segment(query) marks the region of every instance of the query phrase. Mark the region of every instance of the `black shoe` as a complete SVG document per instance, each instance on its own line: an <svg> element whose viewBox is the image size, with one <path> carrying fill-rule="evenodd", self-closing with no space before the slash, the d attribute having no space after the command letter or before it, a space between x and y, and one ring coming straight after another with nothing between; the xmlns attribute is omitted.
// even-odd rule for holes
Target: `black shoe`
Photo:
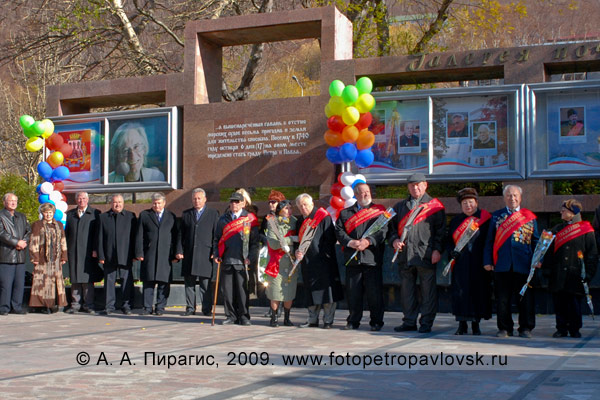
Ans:
<svg viewBox="0 0 600 400"><path fill-rule="evenodd" d="M235 320L228 318L224 320L223 320L221 324L224 325L233 325L237 322Z"/></svg>
<svg viewBox="0 0 600 400"><path fill-rule="evenodd" d="M97 313L100 315L111 315L109 314L114 313L114 310L104 310Z"/></svg>
<svg viewBox="0 0 600 400"><path fill-rule="evenodd" d="M83 308L79 310L80 312L85 313L92 315L96 314L94 310L87 308Z"/></svg>
<svg viewBox="0 0 600 400"><path fill-rule="evenodd" d="M432 331L431 327L429 327L421 325L418 330L419 333L430 333Z"/></svg>
<svg viewBox="0 0 600 400"><path fill-rule="evenodd" d="M143 309L140 314L141 315L145 316L150 315L152 314L151 310Z"/></svg>
<svg viewBox="0 0 600 400"><path fill-rule="evenodd" d="M345 327L344 326L344 330L358 330L359 328L359 324L347 323Z"/></svg>
<svg viewBox="0 0 600 400"><path fill-rule="evenodd" d="M18 309L20 310L14 310L10 312L13 314L22 315L26 315L27 313L28 312L22 309Z"/></svg>
<svg viewBox="0 0 600 400"><path fill-rule="evenodd" d="M482 333L480 329L479 322L472 321L472 331L473 335L481 335Z"/></svg>
<svg viewBox="0 0 600 400"><path fill-rule="evenodd" d="M132 313L131 309L125 308L127 309L123 309L122 311L124 315L131 315Z"/></svg>
<svg viewBox="0 0 600 400"><path fill-rule="evenodd" d="M528 330L524 330L520 332L519 333L519 337L524 338L531 338L532 336L531 332Z"/></svg>
<svg viewBox="0 0 600 400"><path fill-rule="evenodd" d="M277 327L279 326L278 321L278 317L277 310L271 309L270 310L270 319L269 326L272 327Z"/></svg>
<svg viewBox="0 0 600 400"><path fill-rule="evenodd" d="M466 321L460 321L459 324L458 328L454 334L455 335L463 335L467 333L468 331L468 326Z"/></svg>
<svg viewBox="0 0 600 400"><path fill-rule="evenodd" d="M183 316L186 316L195 315L195 311L190 309L189 309L184 312Z"/></svg>
<svg viewBox="0 0 600 400"><path fill-rule="evenodd" d="M582 336L580 332L578 331L576 332L571 332L570 335L572 338L581 338Z"/></svg>
<svg viewBox="0 0 600 400"><path fill-rule="evenodd" d="M155 313L156 316L162 316L164 314L164 310L156 310Z"/></svg>
<svg viewBox="0 0 600 400"><path fill-rule="evenodd" d="M554 338L558 338L567 337L569 333L560 331L557 330L552 336Z"/></svg>
<svg viewBox="0 0 600 400"><path fill-rule="evenodd" d="M402 325L394 327L394 331L397 332L418 331L416 326L412 326L403 324Z"/></svg>
<svg viewBox="0 0 600 400"><path fill-rule="evenodd" d="M375 324L377 325L372 325L370 329L370 331L380 331L382 329L383 325L381 324Z"/></svg>
<svg viewBox="0 0 600 400"><path fill-rule="evenodd" d="M0 314L0 316L4 316L8 315L8 312L6 311L1 311Z"/></svg>
<svg viewBox="0 0 600 400"><path fill-rule="evenodd" d="M298 325L299 328L315 328L319 326L319 323L311 323L308 322ZM329 324L330 326L331 328L331 324Z"/></svg>
<svg viewBox="0 0 600 400"><path fill-rule="evenodd" d="M203 310L202 313L204 316L211 316L212 314L212 309L210 310Z"/></svg>
<svg viewBox="0 0 600 400"><path fill-rule="evenodd" d="M65 313L69 314L73 314L77 311L76 310L72 308L68 308L68 309L64 311Z"/></svg>
<svg viewBox="0 0 600 400"><path fill-rule="evenodd" d="M244 319L241 320L240 325L245 326L251 326L251 324L250 320L244 318Z"/></svg>
<svg viewBox="0 0 600 400"><path fill-rule="evenodd" d="M333 324L331 323L324 323L323 325L323 329L331 329ZM318 324L308 324L309 327L318 327Z"/></svg>

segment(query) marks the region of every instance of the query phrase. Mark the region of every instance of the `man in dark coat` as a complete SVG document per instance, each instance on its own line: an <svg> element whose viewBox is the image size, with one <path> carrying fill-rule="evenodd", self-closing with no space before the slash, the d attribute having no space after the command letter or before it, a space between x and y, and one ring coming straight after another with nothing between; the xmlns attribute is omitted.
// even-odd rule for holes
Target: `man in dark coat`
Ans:
<svg viewBox="0 0 600 400"><path fill-rule="evenodd" d="M115 311L116 296L115 285L118 274L122 280L121 286L122 290L122 304L121 309L124 314L130 315L133 304L133 283L132 262L135 257L134 253L135 245L135 232L137 221L135 214L124 209L124 200L121 194L112 195L111 210L100 215L98 241L98 261L104 268L105 306L105 314L109 314Z"/></svg>
<svg viewBox="0 0 600 400"><path fill-rule="evenodd" d="M182 215L180 228L178 232L177 250L176 259L183 260L182 267L182 274L184 278L186 301L186 307L185 316L194 315L196 308L196 284L198 280L199 286L198 298L204 315L210 315L212 302L208 292L213 272L213 245L214 233L219 216L218 210L206 207L206 195L204 189L197 188L192 191L192 201L193 207L184 211Z"/></svg>
<svg viewBox="0 0 600 400"><path fill-rule="evenodd" d="M172 275L172 267L171 262L175 256L177 236L177 222L175 214L165 208L166 198L162 193L155 193L151 195L152 203L152 208L141 212L138 219L135 253L136 257L141 263L141 279L143 283L143 292L144 302L142 315L150 315L153 311L155 286L157 289L156 304L153 312L158 316L163 316L169 294Z"/></svg>
<svg viewBox="0 0 600 400"><path fill-rule="evenodd" d="M213 245L214 257L218 263L222 263L221 269L222 279L221 289L224 302L224 309L226 318L223 322L224 325L237 323L246 326L251 325L250 320L248 286L248 268L251 259L256 259L259 241L258 223L255 215L248 212L244 209L246 202L242 194L234 191L230 198L230 210L220 217L215 232ZM243 235L245 225L250 225L248 249L248 254L244 254Z"/></svg>
<svg viewBox="0 0 600 400"><path fill-rule="evenodd" d="M522 188L516 185L508 185L502 190L506 207L494 212L489 226L484 253L484 268L489 271L494 271L494 277L496 297L497 322L498 328L497 337L513 336L513 325L511 306L513 297L517 297L520 290L526 282L530 270L533 253L539 238L535 213L520 206L522 198ZM526 290L524 297L517 299L519 314L519 337L530 338L535 325L535 311L534 294L532 290Z"/></svg>
<svg viewBox="0 0 600 400"><path fill-rule="evenodd" d="M416 282L418 276L420 283L420 310L421 314L419 332L424 333L431 332L437 309L436 264L440 261L446 222L444 206L438 199L433 198L426 193L427 185L425 176L421 173L414 173L408 179L408 185L409 197L397 203L394 207L396 214L389 225L389 234L388 241L399 254L399 268L401 280L401 299L404 316L403 324L394 328L395 332L412 331L417 330L417 319L419 312L419 305L417 301L417 289ZM413 211L416 212L422 207L413 222L409 226L408 221ZM404 230L408 232L404 240L400 240Z"/></svg>
<svg viewBox="0 0 600 400"><path fill-rule="evenodd" d="M303 328L308 327L318 327L319 312L323 308L323 329L330 329L334 321L337 302L343 299L343 290L340 279L336 257L335 245L337 240L335 234L335 227L329 214L324 208L315 209L311 195L304 193L296 197L296 204L302 215L298 220L296 230L299 234L299 240L314 230L314 235L307 250L303 254L300 250L296 251L296 259L302 261L300 265L306 294L308 313L308 319L306 323L298 326Z"/></svg>
<svg viewBox="0 0 600 400"><path fill-rule="evenodd" d="M97 254L97 245L98 223L100 211L88 206L89 198L87 192L77 192L76 197L77 207L67 212L65 231L68 251L68 258L71 286L71 306L66 312L73 313L79 310L87 313L94 314L94 283L102 279L102 272L98 265Z"/></svg>
<svg viewBox="0 0 600 400"><path fill-rule="evenodd" d="M26 314L22 307L24 288L26 254L25 249L27 247L31 231L30 226L24 214L16 211L18 200L17 196L13 193L6 193L3 199L4 207L0 212L0 315L6 315L10 312L17 314Z"/></svg>
<svg viewBox="0 0 600 400"><path fill-rule="evenodd" d="M353 188L357 202L352 206L341 211L337 220L335 229L337 239L343 247L344 262L348 261L354 252L358 249L358 254L351 260L346 269L346 287L349 312L345 329L358 329L363 315L363 295L366 295L370 313L370 321L371 331L380 331L384 324L383 318L384 312L383 283L382 264L383 260L384 242L387 229L385 227L372 235L365 238L361 237L385 210L383 206L372 203L370 188L366 183L360 183Z"/></svg>

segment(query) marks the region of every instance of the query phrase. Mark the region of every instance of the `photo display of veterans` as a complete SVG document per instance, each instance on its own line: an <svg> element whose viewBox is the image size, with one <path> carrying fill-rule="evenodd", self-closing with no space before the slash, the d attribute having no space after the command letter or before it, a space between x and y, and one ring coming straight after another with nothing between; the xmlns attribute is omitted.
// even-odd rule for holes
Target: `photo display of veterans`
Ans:
<svg viewBox="0 0 600 400"><path fill-rule="evenodd" d="M97 254L99 210L88 206L89 198L87 192L76 192L76 199L77 207L68 211L66 215L66 223L65 232L67 241L69 270L71 285L71 306L66 312L71 313L79 311L94 314L94 282L102 281L103 273L98 264Z"/></svg>
<svg viewBox="0 0 600 400"><path fill-rule="evenodd" d="M468 331L467 322L471 322L473 335L482 335L479 324L481 319L490 319L492 312L492 273L483 268L483 254L491 216L489 212L478 207L478 192L472 188L464 188L457 192L457 199L461 208L462 213L452 218L449 224L448 235L446 239L446 248L451 256L455 261L451 271L451 298L452 312L459 324L455 335L465 335ZM477 224L477 230L470 239L465 247L459 252L455 254L455 247L458 242L472 233L469 227L471 223Z"/></svg>
<svg viewBox="0 0 600 400"><path fill-rule="evenodd" d="M59 307L65 307L67 303L62 267L67 261L67 243L62 224L54 219L55 207L52 203L44 203L38 208L43 218L32 224L29 250L30 260L34 267L29 307L40 308L41 312L49 314L57 312Z"/></svg>
<svg viewBox="0 0 600 400"><path fill-rule="evenodd" d="M246 203L243 195L238 192L233 192L229 199L229 211L225 212L219 219L216 227L213 245L214 257L217 262L221 264L221 292L224 304L225 319L221 324L238 324L246 326L251 325L250 318L248 284L249 275L248 270L251 260L256 260L258 251L259 241L258 222L256 216L245 209Z"/></svg>
<svg viewBox="0 0 600 400"><path fill-rule="evenodd" d="M26 314L26 310L22 307L24 292L26 249L30 238L31 230L30 226L24 214L16 211L18 204L18 197L13 193L6 193L3 197L3 208L0 212L0 316L6 315L10 312L16 314Z"/></svg>
<svg viewBox="0 0 600 400"><path fill-rule="evenodd" d="M494 271L494 279L496 299L497 321L498 330L497 337L513 336L513 323L511 308L513 297L515 297L519 313L519 326L518 331L520 337L531 338L531 332L535 327L535 303L533 290L527 290L522 298L518 298L520 290L526 282L530 270L533 252L539 239L536 217L534 213L527 209L521 207L522 193L522 187L515 185L507 185L503 191L505 207L493 212L486 241L484 256L484 268L489 271Z"/></svg>
<svg viewBox="0 0 600 400"><path fill-rule="evenodd" d="M181 218L178 234L176 258L182 261L182 273L184 280L186 303L186 310L183 316L195 315L197 297L201 306L201 313L206 316L211 314L212 297L208 294L213 274L214 235L219 217L218 211L206 206L206 192L201 188L197 188L191 192L192 207L184 211ZM200 287L196 295L196 283Z"/></svg>
<svg viewBox="0 0 600 400"><path fill-rule="evenodd" d="M586 295L584 285L589 283L596 273L597 263L597 250L594 229L590 223L581 219L582 204L578 201L570 198L562 204L560 214L563 222L552 228L555 238L544 258L543 267L543 273L549 277L549 288L552 294L556 321L556 331L552 336L556 338L570 336L574 338L581 338L580 329L583 325L582 318L582 301Z"/></svg>
<svg viewBox="0 0 600 400"><path fill-rule="evenodd" d="M165 181L164 173L155 167L150 168L146 166L148 153L150 148L148 138L143 124L128 122L119 126L116 130L111 140L110 149L110 166L113 171L109 173L108 180L110 183L117 182L134 182Z"/></svg>
<svg viewBox="0 0 600 400"><path fill-rule="evenodd" d="M428 195L426 191L428 186L425 175L421 173L415 173L408 177L408 185L409 197L397 203L394 207L397 215L390 221L388 241L399 254L399 271L401 279L401 301L404 315L402 324L394 328L395 332L412 331L417 331L417 318L420 310L421 314L418 331L422 333L430 333L436 316L437 306L436 265L440 260L446 226L446 219L444 206L439 200ZM420 298L417 302L417 277L420 282ZM411 225L407 223L412 214L418 212ZM405 241L400 239L405 235ZM406 229L407 235L402 234Z"/></svg>
<svg viewBox="0 0 600 400"><path fill-rule="evenodd" d="M369 185L360 182L353 188L357 202L352 206L341 211L336 222L336 237L343 247L344 263L352 256L356 249L360 252L355 257L351 259L346 268L346 295L349 311L345 329L358 329L363 315L363 296L365 295L369 306L371 331L380 331L384 324L383 318L384 314L383 279L382 264L383 260L384 242L388 227L384 227L371 236L363 238L363 234L386 210L383 206L373 203Z"/></svg>
<svg viewBox="0 0 600 400"><path fill-rule="evenodd" d="M163 315L170 292L170 284L172 277L172 266L171 262L175 257L177 237L177 222L175 214L165 208L167 198L161 193L156 192L151 195L152 207L140 213L137 226L135 252L136 257L141 263L140 273L143 284L143 308L142 315L149 315L153 313L158 316ZM156 304L154 304L155 287L156 289Z"/></svg>
<svg viewBox="0 0 600 400"><path fill-rule="evenodd" d="M135 257L135 237L137 222L135 214L124 209L124 197L120 194L114 194L111 199L111 209L99 216L98 249L98 261L104 268L105 307L104 314L109 314L115 312L116 296L115 284L117 279L121 278L122 298L121 311L126 315L130 315L134 304L134 290L132 264Z"/></svg>
<svg viewBox="0 0 600 400"><path fill-rule="evenodd" d="M337 241L334 224L328 212L323 208L316 209L312 198L307 192L297 196L296 203L301 215L297 222L297 228L299 244L309 239L309 246L303 253L299 248L295 253L296 259L301 261L300 267L302 274L303 284L308 311L308 321L298 326L302 328L319 327L319 314L323 309L323 329L331 329L334 321L337 303L343 299L343 292L337 262L335 245Z"/></svg>

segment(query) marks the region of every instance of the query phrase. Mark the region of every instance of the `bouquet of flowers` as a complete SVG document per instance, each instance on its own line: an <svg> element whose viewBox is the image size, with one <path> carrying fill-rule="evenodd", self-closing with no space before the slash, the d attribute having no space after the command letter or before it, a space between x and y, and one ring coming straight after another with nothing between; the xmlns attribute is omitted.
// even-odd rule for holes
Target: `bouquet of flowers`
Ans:
<svg viewBox="0 0 600 400"><path fill-rule="evenodd" d="M310 246L315 234L318 225L310 225L303 234L302 239L299 244L298 251L302 253L302 254L306 254L306 252ZM302 260L296 259L293 263L292 268L288 276L288 281L291 281L291 278L301 261Z"/></svg>
<svg viewBox="0 0 600 400"><path fill-rule="evenodd" d="M387 223L397 214L392 207L390 207L378 217L375 221L363 234L360 239L363 239L378 232L380 230L387 225ZM359 253L357 249L345 264L347 266L350 261Z"/></svg>
<svg viewBox="0 0 600 400"><path fill-rule="evenodd" d="M529 284L535 273L536 265L540 263L555 237L555 235L550 231L544 230L542 233L534 251L531 263L530 271L526 282L520 291L520 295L523 296L530 285Z"/></svg>
<svg viewBox="0 0 600 400"><path fill-rule="evenodd" d="M424 207L422 205L413 209L412 209L410 214L404 227L401 235L399 239L401 243L404 243L409 232L413 226L413 222ZM394 263L400 251L397 249L394 254L393 259L392 257L391 263Z"/></svg>
<svg viewBox="0 0 600 400"><path fill-rule="evenodd" d="M577 255L577 256L581 265L581 277L585 295L586 296L586 300L591 312L592 319L596 319L594 317L594 309L592 299L592 297L589 292L589 288L588 284L585 279L586 279L586 274L585 265L583 257L583 252L578 250Z"/></svg>
<svg viewBox="0 0 600 400"><path fill-rule="evenodd" d="M281 250L285 252L288 257L293 264L294 260L289 250L289 246L287 246L284 237L282 236L276 221L276 217L272 216L273 215L269 215L265 218L267 218L268 225L268 229L273 232L279 242Z"/></svg>
<svg viewBox="0 0 600 400"><path fill-rule="evenodd" d="M241 232L242 240L243 245L242 250L244 261L248 260L249 252L249 244L250 238L251 224L249 221L245 221L243 225L243 228Z"/></svg>
<svg viewBox="0 0 600 400"><path fill-rule="evenodd" d="M459 257L460 253L475 235L479 230L479 224L472 218L465 231L461 236L456 244L454 249L451 254L451 260L448 262L443 271L443 276L446 276L452 270L456 260Z"/></svg>
<svg viewBox="0 0 600 400"><path fill-rule="evenodd" d="M259 252L258 263L258 280L264 287L268 287L268 283L266 279L267 274L265 272L266 267L268 263L268 246L262 246Z"/></svg>

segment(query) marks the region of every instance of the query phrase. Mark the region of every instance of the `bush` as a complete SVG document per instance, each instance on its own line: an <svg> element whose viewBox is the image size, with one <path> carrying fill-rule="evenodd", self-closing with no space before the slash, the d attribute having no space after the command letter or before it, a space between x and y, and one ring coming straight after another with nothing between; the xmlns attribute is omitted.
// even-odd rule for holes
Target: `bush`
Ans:
<svg viewBox="0 0 600 400"><path fill-rule="evenodd" d="M24 213L27 217L28 221L31 223L39 219L38 207L39 207L38 197L35 187L31 186L20 176L10 173L8 174L4 174L0 176L0 195L3 196L7 193L12 192L18 197L18 204L17 211Z"/></svg>

